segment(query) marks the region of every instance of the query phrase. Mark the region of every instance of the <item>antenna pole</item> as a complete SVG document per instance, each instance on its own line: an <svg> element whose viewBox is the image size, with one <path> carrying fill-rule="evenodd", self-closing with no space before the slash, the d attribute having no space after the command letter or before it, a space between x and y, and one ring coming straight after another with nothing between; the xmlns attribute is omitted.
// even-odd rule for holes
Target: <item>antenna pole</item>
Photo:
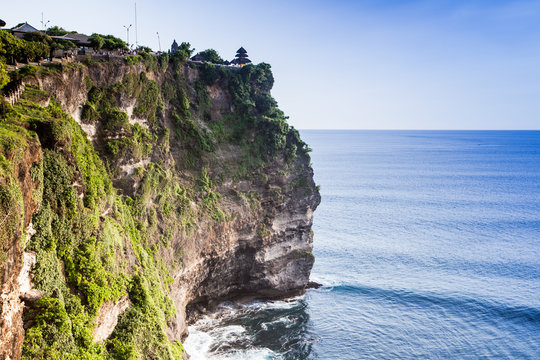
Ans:
<svg viewBox="0 0 540 360"><path fill-rule="evenodd" d="M138 39L137 22L137 12L136 1L135 4L135 38L136 36L135 43L135 48L139 47L138 46Z"/></svg>
<svg viewBox="0 0 540 360"><path fill-rule="evenodd" d="M156 32L158 38L159 52L161 52L160 38L159 33L160 32Z"/></svg>

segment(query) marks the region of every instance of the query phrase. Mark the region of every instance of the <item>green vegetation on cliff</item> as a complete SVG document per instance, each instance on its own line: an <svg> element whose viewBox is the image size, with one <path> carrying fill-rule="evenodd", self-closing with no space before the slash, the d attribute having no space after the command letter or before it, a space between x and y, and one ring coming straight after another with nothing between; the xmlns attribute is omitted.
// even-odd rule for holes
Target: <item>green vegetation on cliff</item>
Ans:
<svg viewBox="0 0 540 360"><path fill-rule="evenodd" d="M4 114L0 127L1 162L2 170L0 186L1 215L7 212L22 214L21 195L10 168L19 150L37 134L43 150L43 160L35 171L37 177L42 178L41 208L32 220L36 232L25 248L36 253L37 263L33 271L35 287L43 292L43 297L30 306L24 317L33 325L26 331L23 353L23 358L106 358L110 356L119 359L142 358L144 354L154 354L156 358L181 358L182 349L180 345L168 342L164 328L167 318L173 315L175 310L163 284L159 256L143 245L143 237L132 215L133 208L116 195L104 165L79 125L63 112L53 99L46 108L38 106L31 101L38 89L29 88L19 102ZM104 346L93 342L92 332L97 311L104 302L115 301L128 294L132 305L119 319L119 324ZM2 241L6 242L6 234L15 233L14 228L22 226L20 216L4 217ZM131 247L137 257L129 262L122 255Z"/></svg>
<svg viewBox="0 0 540 360"><path fill-rule="evenodd" d="M240 69L204 64L186 64L189 44L182 43L179 53L157 57L146 54L126 58L121 73L113 72L119 64L93 63L60 66L52 72L30 67L11 74L12 78L28 81L23 97L12 107L3 101L0 108L0 241L3 257L11 235L18 234L22 243L25 238L23 189L15 167L31 145L39 148L40 156L31 169L33 197L40 209L31 218L36 233L21 247L36 254L33 283L43 296L27 305L24 316L27 327L23 349L24 359L64 358L69 359L181 359L183 351L182 344L167 337L167 324L175 319L177 310L171 298L172 272L182 265L185 250L178 239L188 238L200 230L221 231L236 215L228 210L225 201L233 201L221 193L220 185L228 181L235 184L242 180L266 181L269 167L279 168L284 174L297 163L309 163L308 149L269 93L274 81L269 64L249 65ZM85 89L80 124L67 114L52 95L34 85L44 78L54 81L76 75L83 79L79 85ZM127 300L131 304L119 317L113 333L97 341L95 332L104 304L115 304ZM244 193L230 189L254 214L261 209L260 195L255 192ZM307 193L316 191L307 180L296 180L293 184ZM256 224L260 238L270 236L266 223ZM94 128L95 136L91 143L80 125ZM276 186L271 192L278 200L283 198L282 189ZM104 81L100 74L116 74L116 81ZM218 91L225 93L223 103L216 106Z"/></svg>

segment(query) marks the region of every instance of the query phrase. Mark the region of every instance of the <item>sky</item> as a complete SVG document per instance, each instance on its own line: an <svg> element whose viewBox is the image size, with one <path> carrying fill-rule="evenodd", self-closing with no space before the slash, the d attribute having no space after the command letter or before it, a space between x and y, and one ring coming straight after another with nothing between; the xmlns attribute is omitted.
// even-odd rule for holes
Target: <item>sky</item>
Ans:
<svg viewBox="0 0 540 360"><path fill-rule="evenodd" d="M275 79L273 95L293 126L300 129L540 129L540 0L401 0L323 0L299 1L269 0L206 1L138 0L137 5L137 43L159 50L158 31L162 50L168 49L173 40L189 42L198 51L214 47L225 59L231 60L239 47L243 45L254 63L265 62L271 64ZM135 41L135 2L122 0L65 1L47 0L3 1L0 17L10 27L25 21L41 29L41 12L49 26L57 25L67 29L89 34L95 32L114 35L126 39L125 25L133 24L130 33L130 43Z"/></svg>

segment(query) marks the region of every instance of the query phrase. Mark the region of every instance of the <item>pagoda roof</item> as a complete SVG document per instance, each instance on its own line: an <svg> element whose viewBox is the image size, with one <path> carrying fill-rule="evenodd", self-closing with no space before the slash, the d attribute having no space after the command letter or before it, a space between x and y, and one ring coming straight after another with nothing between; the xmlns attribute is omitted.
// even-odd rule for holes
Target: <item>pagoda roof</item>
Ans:
<svg viewBox="0 0 540 360"><path fill-rule="evenodd" d="M242 47L236 51L238 52L236 53L241 54L247 54L247 51Z"/></svg>
<svg viewBox="0 0 540 360"><path fill-rule="evenodd" d="M251 62L252 61L247 58L236 58L230 62L234 65L239 65L251 63Z"/></svg>
<svg viewBox="0 0 540 360"><path fill-rule="evenodd" d="M20 24L11 29L14 32L24 32L22 33L31 32L38 32L40 31L26 22L21 24Z"/></svg>
<svg viewBox="0 0 540 360"><path fill-rule="evenodd" d="M0 19L0 27L4 27L6 24L6 22Z"/></svg>
<svg viewBox="0 0 540 360"><path fill-rule="evenodd" d="M235 57L240 58L246 58L249 56L245 53L239 53L235 55L237 56Z"/></svg>

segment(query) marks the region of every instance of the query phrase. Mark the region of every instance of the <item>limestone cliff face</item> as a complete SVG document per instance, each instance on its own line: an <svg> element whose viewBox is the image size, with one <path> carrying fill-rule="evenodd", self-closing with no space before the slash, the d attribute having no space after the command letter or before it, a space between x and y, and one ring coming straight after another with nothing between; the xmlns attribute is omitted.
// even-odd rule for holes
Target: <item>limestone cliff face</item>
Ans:
<svg viewBox="0 0 540 360"><path fill-rule="evenodd" d="M0 359L15 359L20 358L24 334L22 319L24 303L23 299L35 296L32 290L30 270L35 263L35 254L24 252L25 244L33 232L31 220L33 215L38 209L41 197L39 176L32 176L32 169L37 169L41 159L41 150L35 140L28 143L20 142L6 151L6 156L0 159L5 161L1 164L0 177L0 236L2 248L2 261L0 265L1 291L0 299L1 303L0 328Z"/></svg>
<svg viewBox="0 0 540 360"><path fill-rule="evenodd" d="M37 286L48 301L46 306L39 301L30 307L25 318L29 329L40 324L40 311L45 308L63 312L74 323L66 293L77 294L88 317L96 319L91 327L94 341L113 357L127 351L135 357L178 358L174 350L168 350L156 340L150 344L130 329L139 310L153 314L172 344L186 335L188 315L223 299L241 295L275 297L304 291L314 260L311 228L314 212L320 201L305 145L288 125L269 93L273 80L268 67L260 66L243 69L222 69L207 65L193 65L166 59L145 58L128 64L124 61L70 65L59 72L25 79L26 86L39 94L23 97L21 105L30 100L58 118L57 110L48 110L54 100L76 121L68 135L49 135L65 120L54 120L52 128L29 120L28 128L37 133L36 143L46 149L44 202L47 210L59 213L57 223L66 220L77 234L77 239L61 242L56 234L56 250L31 244L37 251ZM95 298L75 272L90 258L103 263L119 280L104 277L106 287L117 283L118 291ZM15 241L22 235L18 232L10 234L13 249L7 255L15 265L4 270L3 287L15 300L3 300L3 306L20 298L20 287L15 280L22 268L23 248ZM48 164L68 166L63 173L78 199L57 205L48 194ZM92 160L97 168L103 163L108 179L103 180L103 194L97 193L86 160L81 160L79 132L85 136L97 156ZM10 321L19 324L17 335L2 331L2 348L21 349L21 305L17 306ZM56 255L60 271L54 270L56 285L49 285L39 263ZM92 350L73 333L66 338L73 355ZM37 145L33 157L28 155L21 160L26 168L16 171L25 179L33 163L40 160L41 148ZM76 212L96 213L88 231L80 227ZM89 238L97 256L81 256L74 244L85 243ZM38 206L25 198L24 227L28 226ZM24 195L37 184L21 182ZM106 257L99 247L112 249L115 259ZM36 218L42 224L46 215L42 209ZM27 337L25 344L28 354L34 354ZM36 239L41 239L44 227L37 228ZM11 351L11 358L18 358L21 352ZM109 191L107 181L114 186Z"/></svg>

